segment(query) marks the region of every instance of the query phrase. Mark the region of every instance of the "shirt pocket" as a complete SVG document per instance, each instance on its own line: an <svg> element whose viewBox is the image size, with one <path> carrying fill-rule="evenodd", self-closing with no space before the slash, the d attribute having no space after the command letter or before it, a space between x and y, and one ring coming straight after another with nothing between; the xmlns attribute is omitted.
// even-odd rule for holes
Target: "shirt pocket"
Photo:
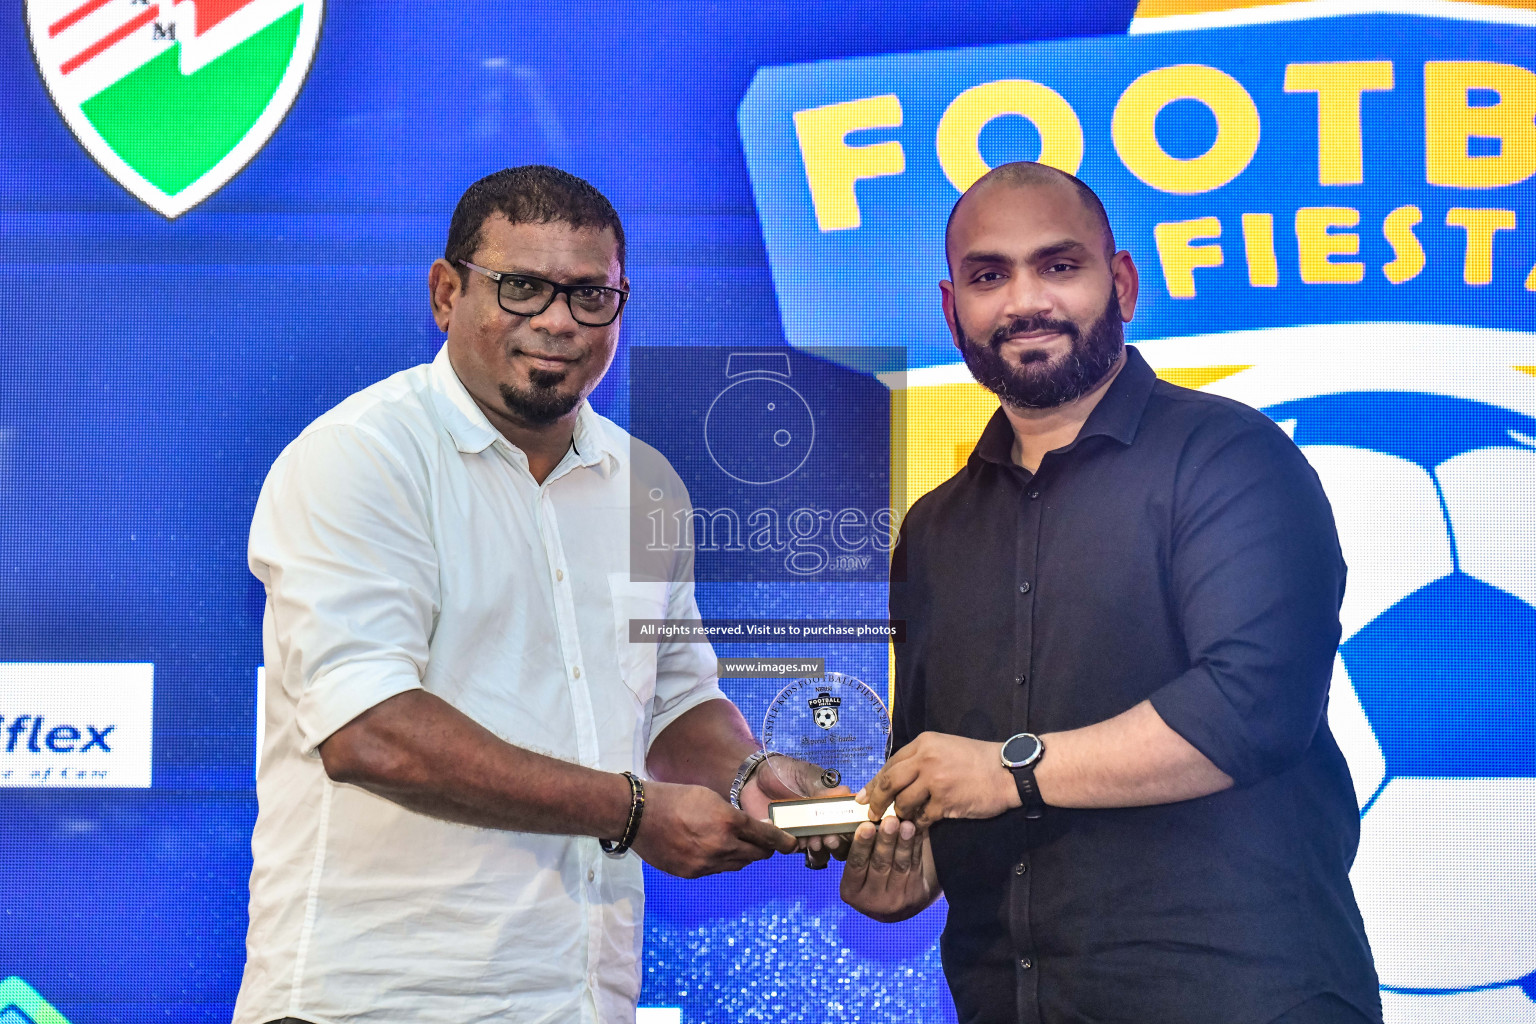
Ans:
<svg viewBox="0 0 1536 1024"><path fill-rule="evenodd" d="M653 642L630 643L630 619L661 619L665 617L669 585L665 582L635 582L625 572L609 573L609 582L614 617L615 637L621 678L642 705L648 704L655 694L656 684L658 644Z"/></svg>

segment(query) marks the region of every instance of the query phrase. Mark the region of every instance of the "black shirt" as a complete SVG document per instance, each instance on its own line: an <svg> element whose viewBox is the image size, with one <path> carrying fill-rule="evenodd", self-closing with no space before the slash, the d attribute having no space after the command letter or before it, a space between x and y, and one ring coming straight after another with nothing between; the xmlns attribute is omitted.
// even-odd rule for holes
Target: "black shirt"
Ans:
<svg viewBox="0 0 1536 1024"><path fill-rule="evenodd" d="M898 747L928 730L999 742L1015 733L1069 730L1108 719L1148 699L1164 721L1237 782L1234 788L1202 798L1152 807L1100 810L1048 808L1040 821L1026 822L1020 809L989 820L940 822L931 832L933 855L950 910L940 947L961 1022L1262 1024L1319 993L1333 993L1379 1021L1377 978L1348 875L1358 842L1359 817L1348 769L1324 718L1345 572L1330 508L1315 473L1285 433L1261 413L1233 401L1163 383L1133 348L1075 442L1046 455L1035 475L1011 463L1012 430L1001 411L991 419L966 466L910 509L892 565L891 617L906 622L906 642L897 646L893 744Z"/></svg>

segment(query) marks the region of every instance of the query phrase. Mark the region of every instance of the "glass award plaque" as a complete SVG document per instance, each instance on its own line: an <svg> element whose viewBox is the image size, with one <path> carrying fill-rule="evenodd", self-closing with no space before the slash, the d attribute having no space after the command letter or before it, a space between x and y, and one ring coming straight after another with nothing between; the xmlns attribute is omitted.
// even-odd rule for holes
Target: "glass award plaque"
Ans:
<svg viewBox="0 0 1536 1024"><path fill-rule="evenodd" d="M761 735L764 749L785 758L770 757L767 763L793 791L804 792L805 764L820 770L819 785L827 790L843 787L856 791L869 782L885 762L891 722L883 700L868 686L853 676L828 671L823 677L797 679L786 685L768 706ZM868 806L856 803L851 795L833 795L772 802L769 807L772 824L796 836L848 833L868 818Z"/></svg>

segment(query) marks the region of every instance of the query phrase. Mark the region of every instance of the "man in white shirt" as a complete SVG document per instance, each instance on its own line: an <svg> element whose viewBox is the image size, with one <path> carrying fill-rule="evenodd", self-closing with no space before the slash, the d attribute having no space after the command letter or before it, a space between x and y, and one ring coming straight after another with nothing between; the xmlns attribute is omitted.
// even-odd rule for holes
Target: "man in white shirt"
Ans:
<svg viewBox="0 0 1536 1024"><path fill-rule="evenodd" d="M248 957L234 1024L290 1019L320 1024L631 1021L638 996L643 889L639 858L678 876L725 871L795 847L795 839L764 822L767 799L795 795L757 765L752 731L719 690L709 644L630 644L628 619L699 619L686 559L656 575L631 573L629 497L636 480L687 500L666 462L585 403L612 362L626 293L623 229L610 203L587 182L547 166L502 170L470 187L455 210L446 250L428 275L434 316L448 339L435 360L364 389L315 421L278 458L259 497L250 540L250 568L265 584L266 731L258 784Z"/></svg>

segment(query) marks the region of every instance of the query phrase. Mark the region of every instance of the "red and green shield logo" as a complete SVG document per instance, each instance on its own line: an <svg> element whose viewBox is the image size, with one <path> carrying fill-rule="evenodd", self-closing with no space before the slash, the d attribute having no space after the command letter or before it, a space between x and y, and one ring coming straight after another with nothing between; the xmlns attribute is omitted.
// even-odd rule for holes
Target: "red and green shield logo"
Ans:
<svg viewBox="0 0 1536 1024"><path fill-rule="evenodd" d="M284 118L302 86L319 40L324 0L26 0L31 45L44 81L65 121L96 162L130 192L169 219L180 215L225 185L259 152Z"/></svg>

